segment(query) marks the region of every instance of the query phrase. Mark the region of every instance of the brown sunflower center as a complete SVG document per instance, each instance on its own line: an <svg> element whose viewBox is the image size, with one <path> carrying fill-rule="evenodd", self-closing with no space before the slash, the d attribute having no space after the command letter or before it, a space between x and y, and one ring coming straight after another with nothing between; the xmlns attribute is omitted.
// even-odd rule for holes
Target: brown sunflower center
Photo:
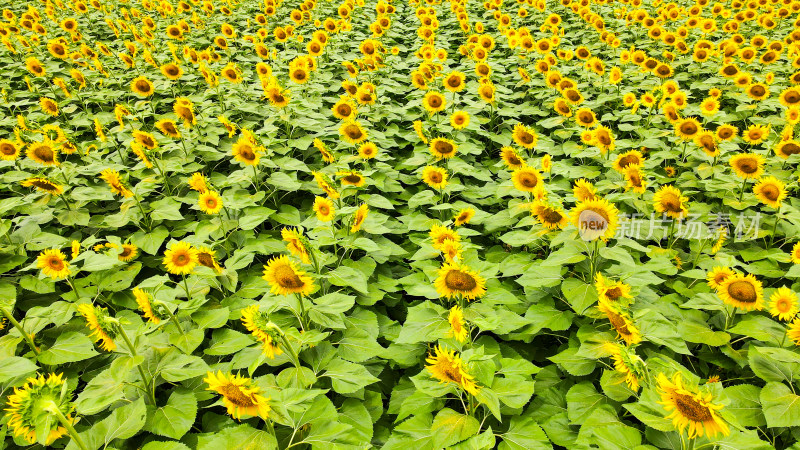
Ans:
<svg viewBox="0 0 800 450"><path fill-rule="evenodd" d="M792 105L800 102L800 91L794 90L789 90L784 96L785 102Z"/></svg>
<svg viewBox="0 0 800 450"><path fill-rule="evenodd" d="M350 105L346 104L342 104L337 107L337 112L341 115L346 117L350 116L352 112L352 108Z"/></svg>
<svg viewBox="0 0 800 450"><path fill-rule="evenodd" d="M138 91L143 92L149 92L150 88L150 83L145 80L138 80L135 85Z"/></svg>
<svg viewBox="0 0 800 450"><path fill-rule="evenodd" d="M764 197L771 201L775 201L779 198L780 194L780 190L773 184L767 184L761 187L760 192Z"/></svg>
<svg viewBox="0 0 800 450"><path fill-rule="evenodd" d="M693 399L691 395L685 394L674 393L673 397L676 407L681 414L686 417L695 422L703 422L713 420L710 410Z"/></svg>
<svg viewBox="0 0 800 450"><path fill-rule="evenodd" d="M219 388L221 392L229 401L237 406L242 407L251 407L255 405L252 399L241 391L239 387L231 384L227 384Z"/></svg>
<svg viewBox="0 0 800 450"><path fill-rule="evenodd" d="M541 217L544 222L548 224L557 224L561 221L563 217L561 213L554 209L550 208L546 208L541 212Z"/></svg>
<svg viewBox="0 0 800 450"><path fill-rule="evenodd" d="M179 72L179 68L176 66L168 66L166 70L167 74L171 76L177 76Z"/></svg>
<svg viewBox="0 0 800 450"><path fill-rule="evenodd" d="M248 161L254 161L255 159L255 153L252 148L248 145L243 145L239 150L239 156Z"/></svg>
<svg viewBox="0 0 800 450"><path fill-rule="evenodd" d="M47 263L48 263L49 268L55 271L59 271L63 270L64 266L64 262L59 258L55 256L54 256L49 259Z"/></svg>
<svg viewBox="0 0 800 450"><path fill-rule="evenodd" d="M9 143L2 143L4 144L0 144L0 152L4 155L10 156L15 155L17 150L15 146Z"/></svg>
<svg viewBox="0 0 800 450"><path fill-rule="evenodd" d="M607 290L605 294L609 299L615 300L619 299L622 295L622 290L617 286Z"/></svg>
<svg viewBox="0 0 800 450"><path fill-rule="evenodd" d="M437 141L434 147L437 152L437 153L445 155L448 154L452 153L454 150L454 146L448 142L444 141Z"/></svg>
<svg viewBox="0 0 800 450"><path fill-rule="evenodd" d="M608 315L609 320L612 325L619 334L623 336L628 336L632 334L628 327L628 324L624 317L611 311Z"/></svg>
<svg viewBox="0 0 800 450"><path fill-rule="evenodd" d="M611 140L610 136L607 131L601 129L596 132L595 136L598 142L600 142L602 145L607 146L611 144Z"/></svg>
<svg viewBox="0 0 800 450"><path fill-rule="evenodd" d="M757 97L759 97L763 96L766 92L766 91L763 86L758 85L754 85L750 90L751 94Z"/></svg>
<svg viewBox="0 0 800 450"><path fill-rule="evenodd" d="M304 283L290 266L286 265L280 265L275 268L275 278L279 285L285 288L300 288L304 286Z"/></svg>
<svg viewBox="0 0 800 450"><path fill-rule="evenodd" d="M460 87L461 83L461 79L455 76L452 76L447 79L447 85L451 87L451 88L455 88Z"/></svg>
<svg viewBox="0 0 800 450"><path fill-rule="evenodd" d="M45 145L40 145L34 148L33 153L37 158L45 162L53 162L55 159L55 154L53 150L49 146Z"/></svg>
<svg viewBox="0 0 800 450"><path fill-rule="evenodd" d="M307 75L308 74L304 71L306 70L298 69L294 71L292 75L294 79L298 80L302 80L306 79ZM235 73L234 72L233 77L235 77Z"/></svg>
<svg viewBox="0 0 800 450"><path fill-rule="evenodd" d="M359 175L353 174L349 174L343 178L346 182L350 183L355 184L359 183L361 181L361 177Z"/></svg>
<svg viewBox="0 0 800 450"><path fill-rule="evenodd" d="M746 303L753 303L757 301L757 293L754 285L748 281L740 280L742 281L735 281L730 284L728 288L728 294L733 298L738 301Z"/></svg>
<svg viewBox="0 0 800 450"><path fill-rule="evenodd" d="M627 168L629 165L634 164L638 165L641 163L640 162L637 156L633 155L627 155L620 159L619 167L623 168Z"/></svg>
<svg viewBox="0 0 800 450"><path fill-rule="evenodd" d="M467 292L477 288L477 281L470 274L457 270L450 270L445 277L445 283L448 288L457 291Z"/></svg>
<svg viewBox="0 0 800 450"><path fill-rule="evenodd" d="M217 207L217 200L213 198L209 198L205 201L207 209L213 209Z"/></svg>
<svg viewBox="0 0 800 450"><path fill-rule="evenodd" d="M672 212L682 212L681 201L678 195L670 192L665 194L660 201L661 206L666 210Z"/></svg>
<svg viewBox="0 0 800 450"><path fill-rule="evenodd" d="M786 155L791 155L800 153L800 145L793 143L790 143L792 142L784 144L781 148L781 152Z"/></svg>
<svg viewBox="0 0 800 450"><path fill-rule="evenodd" d="M737 166L739 170L745 173L750 174L755 173L758 169L758 165L756 161L752 159L742 159L737 162Z"/></svg>
<svg viewBox="0 0 800 450"><path fill-rule="evenodd" d="M791 311L793 304L792 300L784 296L782 296L776 301L775 305L776 309L782 313L786 313Z"/></svg>
<svg viewBox="0 0 800 450"><path fill-rule="evenodd" d="M698 129L697 125L695 123L691 122L684 122L681 126L680 128L682 133L686 134L687 135L692 135L697 133Z"/></svg>
<svg viewBox="0 0 800 450"><path fill-rule="evenodd" d="M119 256L123 258L130 256L132 253L132 248L128 247L123 247L123 251L121 252Z"/></svg>
<svg viewBox="0 0 800 450"><path fill-rule="evenodd" d="M733 133L731 129L727 128L720 128L718 132L718 136L722 139L727 139L731 137Z"/></svg>
<svg viewBox="0 0 800 450"><path fill-rule="evenodd" d="M440 172L433 172L429 174L429 181L432 183L441 183L443 178Z"/></svg>
<svg viewBox="0 0 800 450"><path fill-rule="evenodd" d="M351 124L346 127L345 131L346 135L352 139L357 139L362 138L363 134L361 130L358 126L354 125Z"/></svg>
<svg viewBox="0 0 800 450"><path fill-rule="evenodd" d="M524 144L532 144L534 141L534 136L530 133L524 130L519 133L519 137L520 141Z"/></svg>
<svg viewBox="0 0 800 450"><path fill-rule="evenodd" d="M532 188L537 186L539 180L533 173L527 172L522 172L519 176L519 180L520 184L527 188Z"/></svg>
<svg viewBox="0 0 800 450"><path fill-rule="evenodd" d="M443 99L438 96L432 96L428 99L428 103L430 107L436 108L440 107L442 104L442 100Z"/></svg>
<svg viewBox="0 0 800 450"><path fill-rule="evenodd" d="M172 259L173 264L179 267L185 266L186 265L190 263L191 259L187 253L183 252L174 255Z"/></svg>

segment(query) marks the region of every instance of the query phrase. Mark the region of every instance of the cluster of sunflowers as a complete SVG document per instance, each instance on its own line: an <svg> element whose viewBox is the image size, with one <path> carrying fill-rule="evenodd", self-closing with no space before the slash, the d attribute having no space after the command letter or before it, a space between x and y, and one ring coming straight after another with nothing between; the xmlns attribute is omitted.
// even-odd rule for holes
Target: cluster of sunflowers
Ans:
<svg viewBox="0 0 800 450"><path fill-rule="evenodd" d="M0 328L0 380L5 444L96 449L112 445L152 449L250 446L262 448L786 448L796 445L800 424L796 378L800 370L800 218L797 126L800 121L800 3L796 0L559 0L446 0L342 0L338 2L255 0L46 0L5 5L0 20Z"/></svg>

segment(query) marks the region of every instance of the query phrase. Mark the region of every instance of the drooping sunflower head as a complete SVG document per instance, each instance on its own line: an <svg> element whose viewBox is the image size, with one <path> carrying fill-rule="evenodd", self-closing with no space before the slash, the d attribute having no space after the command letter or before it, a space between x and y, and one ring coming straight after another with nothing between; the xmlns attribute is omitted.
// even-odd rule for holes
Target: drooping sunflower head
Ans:
<svg viewBox="0 0 800 450"><path fill-rule="evenodd" d="M190 243L181 241L174 244L164 253L163 264L169 273L177 275L186 275L191 273L198 262L197 253L197 249L193 247Z"/></svg>
<svg viewBox="0 0 800 450"><path fill-rule="evenodd" d="M632 345L641 342L641 335L639 330L635 325L627 312L624 311L622 305L615 304L605 298L598 301L598 308L606 317L609 321L611 325L616 331L619 337L623 339L627 345Z"/></svg>
<svg viewBox="0 0 800 450"><path fill-rule="evenodd" d="M262 344L262 349L264 353L269 359L273 359L283 353L282 344L282 332L279 327L270 321L267 314L259 310L259 305L255 304L242 310L242 315L241 320L246 329Z"/></svg>
<svg viewBox="0 0 800 450"><path fill-rule="evenodd" d="M226 374L220 371L215 374L212 372L208 372L206 377L203 381L209 385L208 390L214 391L221 395L229 415L239 420L244 416L256 416L266 420L269 416L271 409L268 403L270 399L261 395L261 389L256 385L252 379L236 374Z"/></svg>
<svg viewBox="0 0 800 450"><path fill-rule="evenodd" d="M354 233L360 230L369 213L369 209L367 204L363 204L359 206L359 207L353 217L353 221L350 230L351 233Z"/></svg>
<svg viewBox="0 0 800 450"><path fill-rule="evenodd" d="M132 134L136 142L146 148L150 150L154 149L159 145L153 134L139 130L134 130Z"/></svg>
<svg viewBox="0 0 800 450"><path fill-rule="evenodd" d="M738 273L728 277L721 283L717 289L717 293L722 300L727 304L740 308L747 311L752 310L761 310L763 307L763 291L761 282L755 278L753 274L743 275Z"/></svg>
<svg viewBox="0 0 800 450"><path fill-rule="evenodd" d="M447 336L455 338L460 343L466 342L469 333L464 320L462 309L457 304L450 309L448 316L448 320L450 327Z"/></svg>
<svg viewBox="0 0 800 450"><path fill-rule="evenodd" d="M176 123L170 119L163 119L156 122L156 128L163 134L173 138L180 138L181 134L177 127Z"/></svg>
<svg viewBox="0 0 800 450"><path fill-rule="evenodd" d="M640 371L639 367L642 362L641 358L636 355L633 348L629 348L616 342L607 342L602 345L602 349L610 356L614 364L615 371L622 375L628 387L635 392L639 389L640 385L639 376L637 375Z"/></svg>
<svg viewBox="0 0 800 450"><path fill-rule="evenodd" d="M151 295L139 288L134 288L132 292L139 309L144 317L150 322L154 324L159 324L164 317L159 314L153 304Z"/></svg>
<svg viewBox="0 0 800 450"><path fill-rule="evenodd" d="M633 298L631 294L631 286L620 281L616 281L605 278L599 271L596 275L595 286L599 299L614 303L620 303L624 304L630 302L626 301Z"/></svg>
<svg viewBox="0 0 800 450"><path fill-rule="evenodd" d="M484 296L486 292L485 283L485 279L476 272L472 271L469 267L454 263L445 263L439 270L434 285L440 296L451 299L459 296L468 300L473 300Z"/></svg>
<svg viewBox="0 0 800 450"><path fill-rule="evenodd" d="M780 208L782 201L787 197L787 193L784 183L773 176L769 176L762 179L754 186L753 190L757 198L764 204L773 208Z"/></svg>
<svg viewBox="0 0 800 450"><path fill-rule="evenodd" d="M525 161L522 159L513 147L507 147L509 146L501 148L500 154L503 161L509 169L517 169L522 167L526 165Z"/></svg>
<svg viewBox="0 0 800 450"><path fill-rule="evenodd" d="M305 264L310 264L309 249L309 244L307 240L297 228L292 228L284 227L281 231L282 238L287 244L287 248L291 254L298 257Z"/></svg>
<svg viewBox="0 0 800 450"><path fill-rule="evenodd" d="M52 417L52 411L58 410L70 423L74 423L74 406L70 401L69 391L62 374L52 373L48 375L40 374L35 377L28 378L25 384L20 387L15 387L13 393L8 396L6 412L5 416L8 420L8 428L13 431L15 436L20 436L30 444L38 443L44 446L49 446L57 439L67 434L67 430L58 420L45 420Z"/></svg>
<svg viewBox="0 0 800 450"><path fill-rule="evenodd" d="M129 197L133 196L133 192L126 187L122 181L120 174L116 170L110 169L105 169L101 172L100 177L109 187L112 193L120 195L124 197Z"/></svg>
<svg viewBox="0 0 800 450"><path fill-rule="evenodd" d="M199 172L194 172L188 180L187 183L191 189L201 193L209 190L207 178L203 174Z"/></svg>
<svg viewBox="0 0 800 450"><path fill-rule="evenodd" d="M77 306L77 310L84 318L89 329L91 330L90 337L94 338L94 342L101 342L100 347L106 351L113 351L117 348L113 339L116 335L117 330L114 325L115 321L109 314L107 309L103 307L97 307L89 303L84 303Z"/></svg>
<svg viewBox="0 0 800 450"><path fill-rule="evenodd" d="M466 366L460 356L453 351L437 345L426 359L426 370L436 379L443 383L452 383L461 389L472 395L478 395L480 388L474 380L473 376L469 374Z"/></svg>
<svg viewBox="0 0 800 450"><path fill-rule="evenodd" d="M313 280L302 271L298 269L294 263L285 255L281 255L270 260L264 267L263 278L270 284L271 292L275 294L282 295L299 294L305 297L315 290Z"/></svg>
<svg viewBox="0 0 800 450"><path fill-rule="evenodd" d="M60 195L64 192L64 188L60 185L46 178L40 177L34 177L23 180L21 183L22 186L27 187L32 187L39 191L45 192L54 195Z"/></svg>
<svg viewBox="0 0 800 450"><path fill-rule="evenodd" d="M681 433L688 427L688 437L691 439L705 435L713 437L720 433L725 436L730 434L729 427L717 413L724 406L713 403L713 395L709 392L705 393L692 390L683 384L681 372L676 372L670 381L663 373L659 373L657 380L661 399L658 403L662 405L666 411L671 412L666 418L671 420L676 429Z"/></svg>
<svg viewBox="0 0 800 450"><path fill-rule="evenodd" d="M744 153L732 156L729 161L730 166L734 169L735 174L740 178L745 179L759 179L763 173L764 169L765 159L763 155L752 153Z"/></svg>
<svg viewBox="0 0 800 450"><path fill-rule="evenodd" d="M219 273L223 270L217 261L215 255L215 251L208 247L202 246L197 248L197 263L202 266L207 267Z"/></svg>

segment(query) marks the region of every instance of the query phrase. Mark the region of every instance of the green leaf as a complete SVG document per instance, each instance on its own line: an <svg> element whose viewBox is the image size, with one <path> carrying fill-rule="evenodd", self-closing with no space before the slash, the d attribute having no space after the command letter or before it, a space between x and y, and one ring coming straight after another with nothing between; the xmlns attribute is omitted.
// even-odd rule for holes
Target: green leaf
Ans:
<svg viewBox="0 0 800 450"><path fill-rule="evenodd" d="M74 332L67 332L59 336L53 346L39 354L39 361L45 364L51 365L55 365L85 360L99 354L95 350L92 341L85 334Z"/></svg>
<svg viewBox="0 0 800 450"><path fill-rule="evenodd" d="M608 403L607 398L596 390L591 381L584 381L571 387L566 394L568 417L573 424L580 424L597 408Z"/></svg>
<svg viewBox="0 0 800 450"><path fill-rule="evenodd" d="M170 396L165 406L155 409L155 411L148 411L147 423L145 427L146 430L156 434L174 439L179 439L188 432L195 420L197 412L197 400L192 392L175 390Z"/></svg>
<svg viewBox="0 0 800 450"><path fill-rule="evenodd" d="M579 314L584 314L584 312L598 301L597 291L593 285L585 283L575 278L568 278L562 282L561 287L562 293L574 311Z"/></svg>
<svg viewBox="0 0 800 450"><path fill-rule="evenodd" d="M789 427L800 426L800 396L795 395L785 384L777 382L768 382L762 389L759 396L763 409L764 416L768 427L772 428L779 427Z"/></svg>
<svg viewBox="0 0 800 450"><path fill-rule="evenodd" d="M132 437L138 433L145 424L147 411L143 397L141 397L133 402L115 409L110 415L101 421L95 424L88 430L80 433L82 440L90 450L95 450L101 447L106 447L116 439L127 439ZM75 450L79 448L73 439L69 444L66 448L68 450Z"/></svg>
<svg viewBox="0 0 800 450"><path fill-rule="evenodd" d="M0 383L6 383L16 378L26 376L32 374L38 370L38 366L28 359L15 356L4 357L0 366Z"/></svg>
<svg viewBox="0 0 800 450"><path fill-rule="evenodd" d="M450 326L447 320L442 317L443 311L441 307L432 302L425 301L408 309L407 316L399 335L394 343L401 344L424 342L431 342L444 337L449 330Z"/></svg>
<svg viewBox="0 0 800 450"><path fill-rule="evenodd" d="M493 382L491 388L497 395L500 401L512 408L522 408L529 402L534 392L534 382L516 377L512 378L506 378L496 377Z"/></svg>
<svg viewBox="0 0 800 450"><path fill-rule="evenodd" d="M502 441L498 447L498 450L541 450L553 448L547 436L541 428L530 414L518 416L512 416L508 430L501 434Z"/></svg>
<svg viewBox="0 0 800 450"><path fill-rule="evenodd" d="M800 355L789 350L776 348L751 346L748 352L748 358L750 366L754 373L759 377L768 382L772 382L791 381L800 374Z"/></svg>
<svg viewBox="0 0 800 450"><path fill-rule="evenodd" d="M480 423L473 417L459 413L449 408L444 408L435 417L431 426L431 432L434 437L434 443L436 448L444 448L455 444L477 434L480 428Z"/></svg>
<svg viewBox="0 0 800 450"><path fill-rule="evenodd" d="M101 253L88 252L83 259L83 263L82 270L92 272L110 269L123 264L123 262L119 260L117 256L108 255Z"/></svg>
<svg viewBox="0 0 800 450"><path fill-rule="evenodd" d="M357 291L364 294L368 294L369 290L367 284L367 277L364 273L357 269L343 265L328 273L328 279L330 283L336 286L344 286L351 287Z"/></svg>
<svg viewBox="0 0 800 450"><path fill-rule="evenodd" d="M677 323L678 332L686 342L699 343L705 344L713 347L717 347L725 344L730 341L730 335L722 331L713 331L707 324L688 320Z"/></svg>
<svg viewBox="0 0 800 450"><path fill-rule="evenodd" d="M379 379L372 375L363 365L354 363L338 358L332 361L325 367L325 371L323 375L331 378L333 390L341 394L347 394L352 393L366 386L379 381Z"/></svg>
<svg viewBox="0 0 800 450"><path fill-rule="evenodd" d="M157 201L151 202L150 205L154 210L150 212L149 217L154 220L182 220L183 217L180 211L181 203L178 201L168 197Z"/></svg>
<svg viewBox="0 0 800 450"><path fill-rule="evenodd" d="M724 389L726 396L730 399L731 403L724 408L726 412L734 415L737 421L748 426L761 426L766 425L766 421L762 411L762 407L760 399L761 388L753 385L746 384L742 384L728 387Z"/></svg>
<svg viewBox="0 0 800 450"><path fill-rule="evenodd" d="M234 353L254 343L254 341L250 336L228 328L224 328L213 331L212 342L210 346L204 350L204 353L210 355L226 355Z"/></svg>
<svg viewBox="0 0 800 450"><path fill-rule="evenodd" d="M214 434L214 438L196 447L199 450L241 450L245 442L248 448L269 450L277 449L278 446L274 436L268 432L255 429L248 425L244 424L225 428Z"/></svg>

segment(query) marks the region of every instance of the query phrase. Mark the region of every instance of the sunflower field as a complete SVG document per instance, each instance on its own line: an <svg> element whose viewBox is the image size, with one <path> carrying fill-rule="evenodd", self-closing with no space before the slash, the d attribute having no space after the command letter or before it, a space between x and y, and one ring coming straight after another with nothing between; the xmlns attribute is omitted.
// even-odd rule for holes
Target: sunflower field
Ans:
<svg viewBox="0 0 800 450"><path fill-rule="evenodd" d="M5 0L0 11L0 448L227 449L800 449L800 141L800 0L760 0Z"/></svg>

